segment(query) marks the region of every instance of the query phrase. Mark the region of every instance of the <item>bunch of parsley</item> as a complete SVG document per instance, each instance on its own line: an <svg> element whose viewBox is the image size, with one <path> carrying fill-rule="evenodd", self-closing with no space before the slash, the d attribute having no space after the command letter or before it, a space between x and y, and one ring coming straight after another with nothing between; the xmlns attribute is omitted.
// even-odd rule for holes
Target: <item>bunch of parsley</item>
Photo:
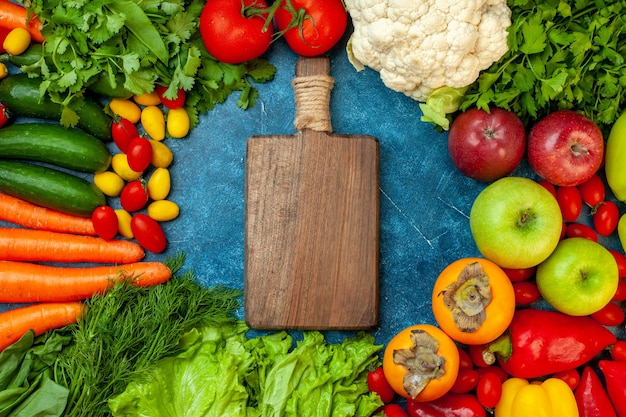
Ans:
<svg viewBox="0 0 626 417"><path fill-rule="evenodd" d="M262 83L272 79L277 69L266 60L260 59L237 65L231 65L218 62L206 52L198 31L199 19L205 0L30 0L25 3L44 23L42 31L46 41L43 45L43 56L35 63L21 67L23 72L42 77L41 93L49 95L53 101L63 105L65 110L61 124L75 125L77 115L72 109L79 104L88 86L101 76L107 77L112 88L121 82L126 90L136 95L153 91L156 84L168 86L166 97L174 98L180 87L187 92L186 108L190 114L192 127L198 123L198 115L213 109L216 104L224 102L231 93L239 90L240 96L237 105L243 109L253 106L259 94L251 82Z"/></svg>
<svg viewBox="0 0 626 417"><path fill-rule="evenodd" d="M620 115L626 96L626 23L624 16L626 9L626 0L508 0L512 13L512 25L509 29L508 43L509 51L497 62L488 69L482 72L478 80L470 86L461 102L461 111L474 105L485 109L492 104L517 113L526 124L557 109L573 109L582 112L601 126L605 131Z"/></svg>

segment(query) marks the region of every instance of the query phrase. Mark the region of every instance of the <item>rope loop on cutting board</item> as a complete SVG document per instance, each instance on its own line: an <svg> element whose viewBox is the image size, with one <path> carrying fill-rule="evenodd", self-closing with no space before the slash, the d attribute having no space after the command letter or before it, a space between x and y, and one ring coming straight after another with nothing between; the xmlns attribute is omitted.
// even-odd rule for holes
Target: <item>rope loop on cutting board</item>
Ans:
<svg viewBox="0 0 626 417"><path fill-rule="evenodd" d="M296 114L294 122L296 130L309 129L324 132L331 132L332 128L329 105L330 101L331 91L334 85L334 80L333 76L321 74L322 75L304 76L295 77L292 81L295 96Z"/></svg>

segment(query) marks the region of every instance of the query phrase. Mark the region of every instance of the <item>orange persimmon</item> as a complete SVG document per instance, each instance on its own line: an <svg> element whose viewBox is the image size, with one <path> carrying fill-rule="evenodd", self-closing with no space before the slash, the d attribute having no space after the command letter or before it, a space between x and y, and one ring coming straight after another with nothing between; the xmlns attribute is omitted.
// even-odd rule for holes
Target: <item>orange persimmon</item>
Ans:
<svg viewBox="0 0 626 417"><path fill-rule="evenodd" d="M511 282L506 273L495 263L483 258L462 258L451 263L440 273L433 287L432 300L432 307L435 318L441 329L449 335L455 341L470 345L475 345L489 343L501 335L508 327L513 317L515 309L515 293Z"/></svg>
<svg viewBox="0 0 626 417"><path fill-rule="evenodd" d="M449 336L436 326L428 324L417 324L404 329L393 337L386 347L383 358L383 370L386 378L396 393L406 398L416 401L430 401L439 398L448 392L454 384L458 374L460 358L457 346ZM405 378L407 373L411 373L412 378ZM406 385L409 380L411 384Z"/></svg>

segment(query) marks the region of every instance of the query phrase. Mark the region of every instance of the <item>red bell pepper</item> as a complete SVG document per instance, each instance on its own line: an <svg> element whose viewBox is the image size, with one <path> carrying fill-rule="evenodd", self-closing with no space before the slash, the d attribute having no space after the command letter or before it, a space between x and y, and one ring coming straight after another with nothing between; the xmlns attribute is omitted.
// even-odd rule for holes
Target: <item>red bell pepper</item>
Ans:
<svg viewBox="0 0 626 417"><path fill-rule="evenodd" d="M604 360L599 360L598 365L605 378L606 390L616 412L618 417L626 417L626 362L622 361Z"/></svg>
<svg viewBox="0 0 626 417"><path fill-rule="evenodd" d="M579 417L616 417L616 412L606 391L599 377L592 367L588 365L583 369L580 381L574 392L575 397L579 412Z"/></svg>
<svg viewBox="0 0 626 417"><path fill-rule="evenodd" d="M477 417L486 417L486 413L485 409L479 402L476 396L472 394L457 394L449 392L436 400L421 402L408 399L406 405L409 417L464 417L468 416Z"/></svg>
<svg viewBox="0 0 626 417"><path fill-rule="evenodd" d="M576 317L555 311L530 308L516 311L507 332L486 347L487 351L494 353L503 369L512 376L526 379L542 377L559 372L575 368L586 363L607 347L617 342L616 337L611 331L587 316Z"/></svg>

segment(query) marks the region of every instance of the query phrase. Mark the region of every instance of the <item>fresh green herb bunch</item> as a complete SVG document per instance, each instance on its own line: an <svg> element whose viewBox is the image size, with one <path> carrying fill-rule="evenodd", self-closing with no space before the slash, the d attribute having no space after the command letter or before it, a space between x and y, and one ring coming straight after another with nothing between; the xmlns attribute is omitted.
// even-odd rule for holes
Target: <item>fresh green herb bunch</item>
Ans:
<svg viewBox="0 0 626 417"><path fill-rule="evenodd" d="M199 114L206 112L225 100L233 91L242 91L237 105L243 109L253 106L259 94L250 82L265 82L273 79L276 68L265 60L260 59L237 65L219 63L206 52L198 31L199 19L205 0L70 0L31 0L25 3L44 23L42 30L44 36L43 55L36 63L20 67L23 72L43 77L41 92L50 96L53 101L61 104L66 108L60 123L73 126L78 119L73 109L77 107L87 87L97 81L99 77L106 77L111 87L116 88L120 82L130 94L140 94L153 91L156 84L168 86L165 96L173 99L181 88L187 92L186 108L190 114L192 127L197 124Z"/></svg>
<svg viewBox="0 0 626 417"><path fill-rule="evenodd" d="M461 111L475 106L485 109L492 105L514 111L527 124L558 109L571 109L580 111L592 119L606 132L621 113L626 95L626 22L623 17L626 12L626 1L614 0L508 0L512 13L512 25L509 29L508 43L509 51L488 69L482 72L478 80L470 86L461 103Z"/></svg>

